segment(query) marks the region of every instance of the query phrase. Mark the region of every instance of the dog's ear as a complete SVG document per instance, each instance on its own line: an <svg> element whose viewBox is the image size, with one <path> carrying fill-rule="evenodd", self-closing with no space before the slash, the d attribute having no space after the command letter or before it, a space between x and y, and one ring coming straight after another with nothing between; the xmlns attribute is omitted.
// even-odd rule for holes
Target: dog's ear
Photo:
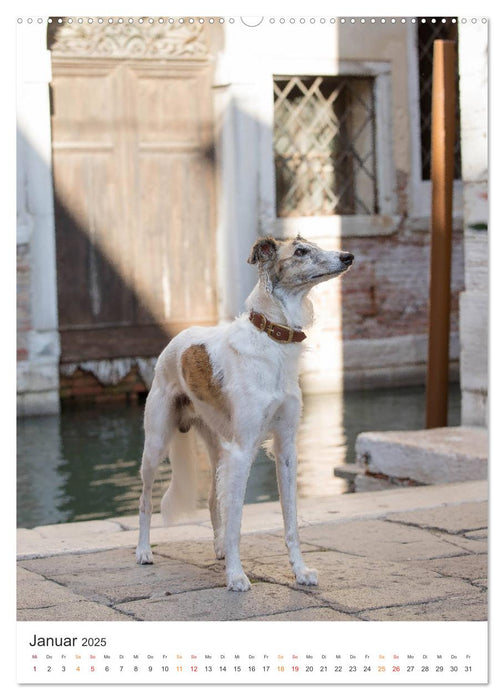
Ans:
<svg viewBox="0 0 504 700"><path fill-rule="evenodd" d="M247 262L250 264L265 263L270 263L276 260L278 248L278 243L271 237L264 237L257 240L252 249Z"/></svg>

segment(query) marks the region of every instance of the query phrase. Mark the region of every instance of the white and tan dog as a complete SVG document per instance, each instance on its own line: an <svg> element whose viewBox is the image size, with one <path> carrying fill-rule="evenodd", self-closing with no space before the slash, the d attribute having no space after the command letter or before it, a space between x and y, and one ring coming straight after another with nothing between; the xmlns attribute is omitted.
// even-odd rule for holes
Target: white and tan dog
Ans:
<svg viewBox="0 0 504 700"><path fill-rule="evenodd" d="M212 468L212 482L209 501L216 557L226 559L227 588L236 591L247 591L251 585L242 567L239 551L242 510L249 472L259 446L267 438L272 436L289 559L298 584L317 585L317 572L306 567L300 550L296 509L296 437L302 403L298 379L298 362L305 328L312 323L312 306L307 296L312 286L343 274L352 265L353 255L345 252L325 251L299 236L295 239L278 240L270 237L259 239L253 247L248 262L258 267L259 280L246 302L247 312L225 326L188 328L175 336L159 357L145 409L145 442L141 470L143 490L140 500L140 528L136 559L138 564L153 564L149 540L152 486L158 464L169 454L172 470L172 479L160 507L167 523L195 504L196 467L193 448L194 430L198 431L206 445Z"/></svg>

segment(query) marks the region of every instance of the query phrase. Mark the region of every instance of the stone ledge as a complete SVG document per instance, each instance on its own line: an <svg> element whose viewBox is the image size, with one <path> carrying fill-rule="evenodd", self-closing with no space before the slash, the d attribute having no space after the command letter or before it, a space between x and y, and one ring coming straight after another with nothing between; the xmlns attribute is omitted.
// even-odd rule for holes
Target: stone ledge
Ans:
<svg viewBox="0 0 504 700"><path fill-rule="evenodd" d="M393 431L361 433L356 440L356 452L359 463L364 464L368 473L384 474L390 477L407 478L425 484L435 484L480 479L486 478L488 465L488 432L483 427L457 427L410 431Z"/></svg>
<svg viewBox="0 0 504 700"><path fill-rule="evenodd" d="M444 504L479 502L487 499L487 481L482 481L416 487L412 489L395 489L391 491L358 493L314 498L299 499L298 510L298 520L301 528L319 523L340 522L362 519L382 518L391 513L408 512L431 508ZM106 551L122 547L136 547L138 532L138 516L128 516L121 518L49 525L30 529L22 528L17 530L17 558L21 560L49 557L61 554L77 554ZM153 544L172 542L212 540L212 530L208 510L198 510L192 519L165 527L159 514L154 514L152 519L151 540ZM243 511L242 534L259 533L274 533L279 537L283 537L283 521L279 501L246 505Z"/></svg>

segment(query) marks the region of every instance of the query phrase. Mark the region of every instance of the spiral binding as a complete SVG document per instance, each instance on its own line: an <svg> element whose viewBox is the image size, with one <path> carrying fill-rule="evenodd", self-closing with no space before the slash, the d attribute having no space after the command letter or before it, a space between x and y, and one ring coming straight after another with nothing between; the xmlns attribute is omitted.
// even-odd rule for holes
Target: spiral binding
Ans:
<svg viewBox="0 0 504 700"><path fill-rule="evenodd" d="M219 24L240 22L247 26L253 27L262 24L265 20L271 24L277 23L281 25L290 24L312 25L318 23L361 25L368 24L380 26L385 24L400 25L422 23L457 23L466 24L487 23L487 18L447 18L432 17L428 18L406 17L267 17L227 17L136 17L74 17L20 18L16 19L18 24L26 23L71 24L95 23L99 25L114 24L173 24L177 23L202 24Z"/></svg>

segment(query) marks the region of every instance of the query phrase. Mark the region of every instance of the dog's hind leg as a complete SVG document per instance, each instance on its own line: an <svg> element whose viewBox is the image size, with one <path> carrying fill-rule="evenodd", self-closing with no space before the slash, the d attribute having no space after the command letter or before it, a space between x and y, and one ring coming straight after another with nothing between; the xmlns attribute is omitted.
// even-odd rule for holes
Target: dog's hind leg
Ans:
<svg viewBox="0 0 504 700"><path fill-rule="evenodd" d="M136 551L136 563L141 564L152 564L153 560L150 545L150 528L152 509L152 488L156 472L160 463L166 455L169 442L175 428L175 418L173 414L173 397L168 386L162 386L155 379L146 401L144 421L145 439L141 468L141 475L143 483L143 488L139 504L139 539Z"/></svg>
<svg viewBox="0 0 504 700"><path fill-rule="evenodd" d="M277 477L285 531L285 540L289 554L289 558L297 583L307 585L317 585L318 581L317 571L309 568L305 565L301 551L298 532L296 498L297 486L296 482L297 472L297 457L295 440L301 407L300 401L296 398L290 396L278 412L274 434L274 447Z"/></svg>
<svg viewBox="0 0 504 700"><path fill-rule="evenodd" d="M204 424L198 426L198 431L204 440L207 450L210 462L211 470L211 477L209 498L208 502L214 534L214 548L217 559L223 559L225 555L224 548L224 533L222 513L222 500L220 492L222 489L218 489L218 474L221 456L220 442L218 437Z"/></svg>

